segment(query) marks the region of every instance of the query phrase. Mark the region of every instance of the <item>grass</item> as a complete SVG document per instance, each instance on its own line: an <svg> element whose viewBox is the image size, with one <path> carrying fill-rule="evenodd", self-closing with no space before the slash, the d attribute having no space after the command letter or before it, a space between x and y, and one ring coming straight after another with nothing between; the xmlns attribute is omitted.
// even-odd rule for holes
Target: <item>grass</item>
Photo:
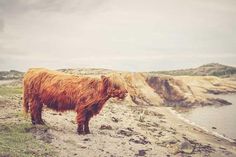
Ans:
<svg viewBox="0 0 236 157"><path fill-rule="evenodd" d="M6 111L1 110L0 114L4 112L4 116L5 115L8 115L9 118L2 120L0 118L0 157L35 157L56 156L54 148L49 142L50 136L46 130L50 129L45 126L33 126L30 121L26 121L23 117L22 112L19 112L17 109L18 106L16 106L10 103ZM5 98L17 95L22 94L22 87L16 86L0 85L0 95L2 100L1 105L5 106ZM20 101L20 98L15 98L15 99ZM14 119L17 118L17 120Z"/></svg>
<svg viewBox="0 0 236 157"><path fill-rule="evenodd" d="M36 140L32 133L31 134L30 130L32 127L31 123L25 122L21 122L17 123L10 123L4 124L0 123L0 156L28 157L37 156L54 156L50 144L44 142L40 140Z"/></svg>
<svg viewBox="0 0 236 157"><path fill-rule="evenodd" d="M22 88L21 87L7 86L0 86L0 95L3 96L9 96L18 94L22 94Z"/></svg>

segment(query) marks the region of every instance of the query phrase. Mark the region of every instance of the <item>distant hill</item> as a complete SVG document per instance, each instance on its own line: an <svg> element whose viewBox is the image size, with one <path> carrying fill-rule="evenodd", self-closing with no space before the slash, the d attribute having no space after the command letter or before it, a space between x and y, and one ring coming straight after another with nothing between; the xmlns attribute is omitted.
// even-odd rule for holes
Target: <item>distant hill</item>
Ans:
<svg viewBox="0 0 236 157"><path fill-rule="evenodd" d="M236 76L236 67L228 66L217 63L212 63L204 65L203 65L199 67L195 68L186 69L176 70L167 71L163 71L149 72L151 73L164 74L171 75L175 75L179 76L181 75L198 76L212 76L225 77Z"/></svg>
<svg viewBox="0 0 236 157"><path fill-rule="evenodd" d="M0 71L0 80L10 80L19 79L23 78L23 74L25 73L19 71L13 70L9 70L11 71Z"/></svg>
<svg viewBox="0 0 236 157"><path fill-rule="evenodd" d="M150 74L162 74L180 76L180 75L199 76L212 76L225 77L229 77L233 76L236 77L236 67L228 66L216 63L211 63L209 64L203 65L197 68L183 69L179 70L163 71L157 71L147 72ZM120 73L122 71L114 71L109 69L95 68L82 68L80 69L58 69L58 71L74 74L87 75L105 75L112 72L118 72ZM22 72L14 70L9 70L11 71L0 71L0 80L5 80L22 79L24 74L24 72Z"/></svg>

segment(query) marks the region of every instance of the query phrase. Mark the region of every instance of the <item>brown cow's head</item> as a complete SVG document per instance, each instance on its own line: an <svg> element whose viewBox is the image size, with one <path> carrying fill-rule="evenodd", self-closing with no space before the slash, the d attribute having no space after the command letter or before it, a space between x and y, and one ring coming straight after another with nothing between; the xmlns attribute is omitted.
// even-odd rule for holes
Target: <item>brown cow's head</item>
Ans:
<svg viewBox="0 0 236 157"><path fill-rule="evenodd" d="M102 77L104 84L105 88L107 89L107 93L110 97L117 98L123 100L126 96L128 92L125 88L124 85L124 81L123 83L121 79L120 81L120 78L112 76L113 77L109 77L103 76Z"/></svg>

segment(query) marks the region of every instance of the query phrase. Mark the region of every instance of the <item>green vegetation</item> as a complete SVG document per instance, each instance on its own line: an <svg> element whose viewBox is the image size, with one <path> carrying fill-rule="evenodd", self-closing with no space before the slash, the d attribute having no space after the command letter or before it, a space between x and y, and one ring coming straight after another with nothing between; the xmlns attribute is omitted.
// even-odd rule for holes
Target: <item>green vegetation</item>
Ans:
<svg viewBox="0 0 236 157"><path fill-rule="evenodd" d="M11 86L2 86L4 85L0 86L0 95L3 96L9 96L17 94L22 94L22 88L21 87Z"/></svg>
<svg viewBox="0 0 236 157"><path fill-rule="evenodd" d="M4 106L4 109L0 110L1 117L0 122L0 157L23 157L44 156L42 157L49 156L55 156L51 145L49 144L51 139L51 135L47 131L49 128L46 126L34 126L28 121L24 117L22 111L18 109L18 106L15 101L20 101L20 97L14 97L18 94L22 94L22 90L20 87L12 86L6 86L2 85L0 88L0 105ZM7 102L7 107L5 106Z"/></svg>
<svg viewBox="0 0 236 157"><path fill-rule="evenodd" d="M0 156L15 156L25 157L38 156L53 156L52 153L53 153L50 145L40 140L36 140L32 133L29 131L32 129L32 125L28 122L21 122L19 123L13 123L1 124L0 122Z"/></svg>

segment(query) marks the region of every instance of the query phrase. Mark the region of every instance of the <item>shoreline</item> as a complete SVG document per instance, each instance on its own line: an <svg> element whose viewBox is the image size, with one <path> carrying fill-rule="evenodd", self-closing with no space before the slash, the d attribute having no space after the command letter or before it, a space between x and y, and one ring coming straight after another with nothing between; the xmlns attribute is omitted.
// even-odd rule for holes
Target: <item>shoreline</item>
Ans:
<svg viewBox="0 0 236 157"><path fill-rule="evenodd" d="M206 133L217 137L222 139L226 140L231 143L234 144L236 143L236 141L235 141L229 137L225 136L222 134L215 131L212 131L200 125L195 123L196 122L193 122L188 119L187 119L184 117L179 113L177 111L170 107L166 108L174 115L179 119L192 126L192 127L196 127L202 130Z"/></svg>

